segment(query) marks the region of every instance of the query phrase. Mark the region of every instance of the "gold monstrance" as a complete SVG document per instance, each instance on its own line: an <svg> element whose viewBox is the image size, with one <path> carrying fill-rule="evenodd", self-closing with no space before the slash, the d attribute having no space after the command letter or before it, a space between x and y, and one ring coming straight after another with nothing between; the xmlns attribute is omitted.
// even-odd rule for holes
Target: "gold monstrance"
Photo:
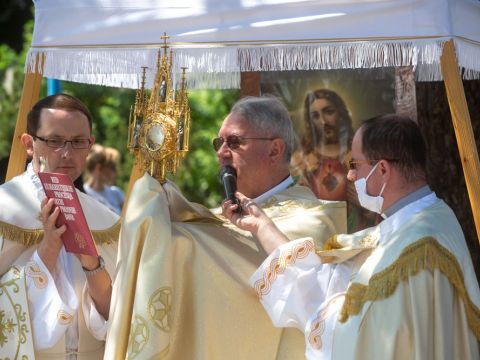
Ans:
<svg viewBox="0 0 480 360"><path fill-rule="evenodd" d="M163 49L158 51L157 68L153 87L149 94L145 87L146 77L146 67L142 67L142 80L141 85L137 92L134 106L130 112L128 142L128 148L134 156L137 163L152 176L163 184L167 172L175 174L181 160L188 151L188 144L190 124L190 111L187 97L185 68L182 68L181 88L174 94L171 76L173 53L171 49L168 54L167 36L164 32L162 38L164 40Z"/></svg>

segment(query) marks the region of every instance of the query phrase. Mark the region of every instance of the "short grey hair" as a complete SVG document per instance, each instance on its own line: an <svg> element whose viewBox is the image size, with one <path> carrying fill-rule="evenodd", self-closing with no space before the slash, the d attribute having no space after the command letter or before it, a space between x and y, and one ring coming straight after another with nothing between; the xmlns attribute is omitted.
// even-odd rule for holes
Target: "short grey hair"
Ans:
<svg viewBox="0 0 480 360"><path fill-rule="evenodd" d="M249 96L241 99L235 103L230 112L239 115L242 119L250 124L258 132L257 136L281 138L285 144L285 149L284 158L285 162L289 163L294 149L294 131L288 110L282 102L273 96L267 96L253 97Z"/></svg>

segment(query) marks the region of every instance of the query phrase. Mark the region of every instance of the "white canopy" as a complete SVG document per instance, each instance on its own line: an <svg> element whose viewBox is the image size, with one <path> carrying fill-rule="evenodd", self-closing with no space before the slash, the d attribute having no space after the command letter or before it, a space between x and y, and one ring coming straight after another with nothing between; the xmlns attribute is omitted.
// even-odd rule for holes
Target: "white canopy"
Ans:
<svg viewBox="0 0 480 360"><path fill-rule="evenodd" d="M189 86L239 87L240 71L296 70L347 68L362 68L411 65L415 67L417 80L440 80L439 60L443 43L450 39L454 39L459 65L464 69L463 78L478 78L480 73L480 1L476 0L180 0L173 1L158 0L36 0L35 5L35 25L32 45L26 64L26 72L33 72L38 53L46 53L43 75L48 77L86 83L135 88L139 85L140 66L154 68L157 50L163 42L160 37L166 32L175 55L174 72L178 73L181 66L189 67Z"/></svg>

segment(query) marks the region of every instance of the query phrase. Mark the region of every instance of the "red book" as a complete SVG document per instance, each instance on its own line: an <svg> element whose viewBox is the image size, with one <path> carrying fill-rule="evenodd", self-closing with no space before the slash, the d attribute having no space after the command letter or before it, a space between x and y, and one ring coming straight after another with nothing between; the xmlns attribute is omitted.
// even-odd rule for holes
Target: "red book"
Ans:
<svg viewBox="0 0 480 360"><path fill-rule="evenodd" d="M75 188L72 181L68 175L58 173L40 172L38 174L48 199L53 198L56 206L60 208L60 212L56 224L57 226L66 225L66 231L62 234L62 238L66 251L74 253L89 255L94 256L98 256L97 249L89 228L83 211Z"/></svg>

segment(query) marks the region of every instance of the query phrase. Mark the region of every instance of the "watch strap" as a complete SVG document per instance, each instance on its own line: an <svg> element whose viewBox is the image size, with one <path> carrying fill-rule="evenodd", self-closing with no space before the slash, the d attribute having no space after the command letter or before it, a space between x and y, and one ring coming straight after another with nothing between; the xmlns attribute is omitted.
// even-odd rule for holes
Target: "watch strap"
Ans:
<svg viewBox="0 0 480 360"><path fill-rule="evenodd" d="M99 272L104 270L105 268L105 262L102 256L98 256L99 264L99 266L94 269L90 270L82 266L83 272L84 270L85 275L90 276L94 275Z"/></svg>

